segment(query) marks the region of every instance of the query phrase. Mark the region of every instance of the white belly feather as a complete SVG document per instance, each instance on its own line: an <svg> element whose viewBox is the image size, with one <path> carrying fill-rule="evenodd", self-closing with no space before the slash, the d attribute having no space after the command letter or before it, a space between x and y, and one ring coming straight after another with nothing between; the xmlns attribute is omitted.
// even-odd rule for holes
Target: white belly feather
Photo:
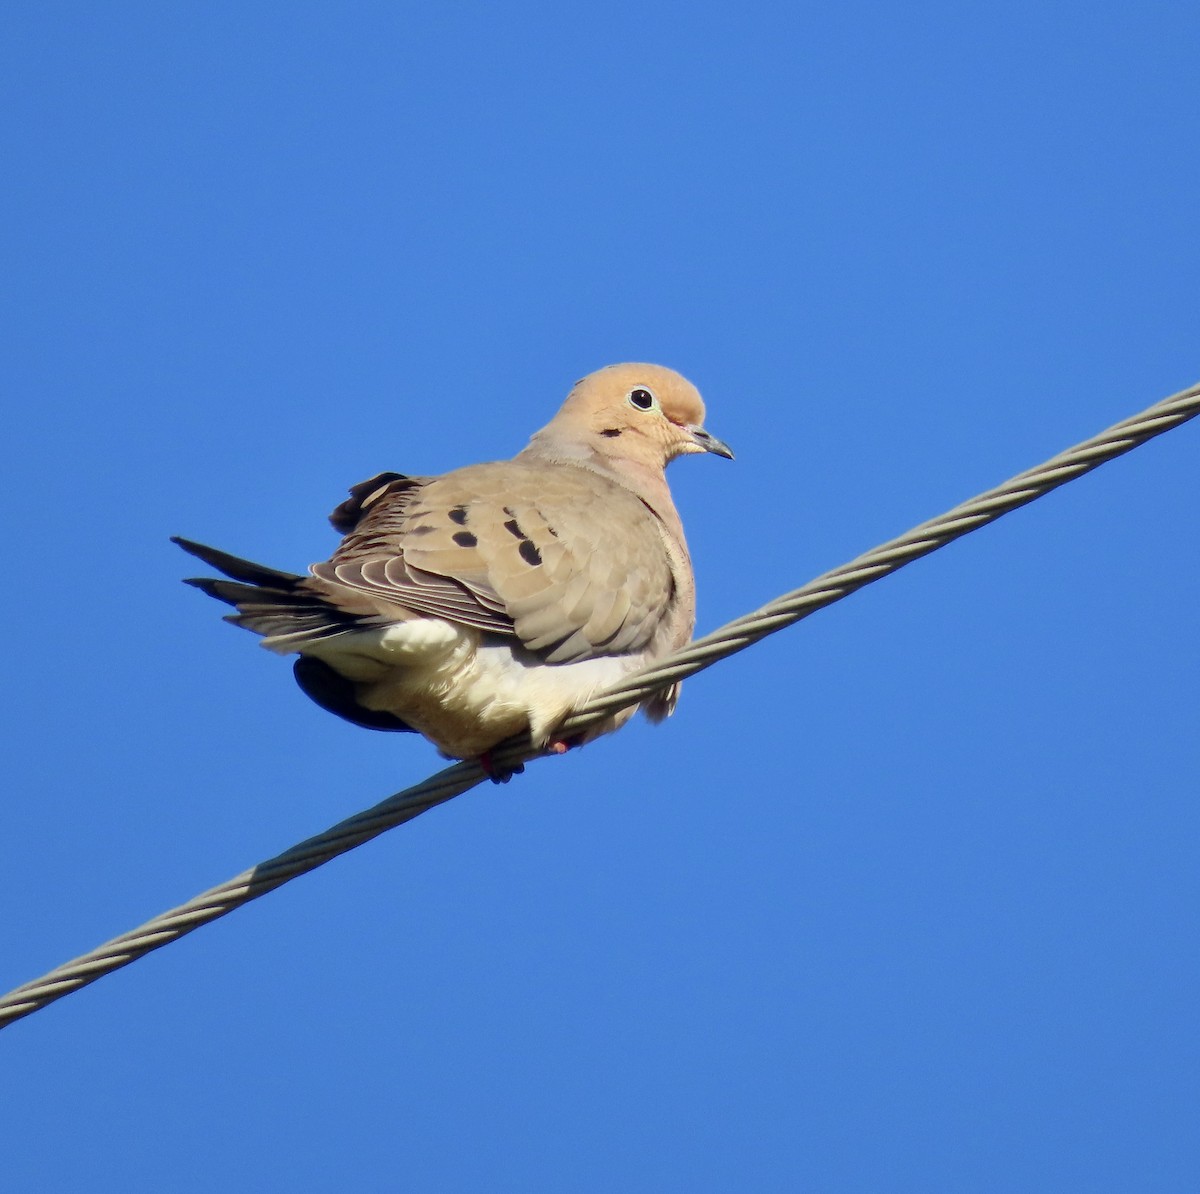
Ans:
<svg viewBox="0 0 1200 1194"><path fill-rule="evenodd" d="M556 723L596 692L622 679L645 661L642 656L607 657L549 666L523 649L517 641L432 617L422 617L376 629L351 632L305 644L300 653L315 656L358 684L358 701L368 709L390 712L432 740L447 756L465 758L478 756L501 739L528 729L536 745L545 745ZM614 729L633 715L631 709L617 714L590 736Z"/></svg>

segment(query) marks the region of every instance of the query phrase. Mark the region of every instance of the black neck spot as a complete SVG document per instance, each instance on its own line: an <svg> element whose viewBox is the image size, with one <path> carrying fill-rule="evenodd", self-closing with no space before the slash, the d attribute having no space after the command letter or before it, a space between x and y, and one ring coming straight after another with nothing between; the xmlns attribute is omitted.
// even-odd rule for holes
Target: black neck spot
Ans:
<svg viewBox="0 0 1200 1194"><path fill-rule="evenodd" d="M610 428L608 429L603 429L600 433L603 437L614 438L619 436L622 434L622 430L617 428Z"/></svg>

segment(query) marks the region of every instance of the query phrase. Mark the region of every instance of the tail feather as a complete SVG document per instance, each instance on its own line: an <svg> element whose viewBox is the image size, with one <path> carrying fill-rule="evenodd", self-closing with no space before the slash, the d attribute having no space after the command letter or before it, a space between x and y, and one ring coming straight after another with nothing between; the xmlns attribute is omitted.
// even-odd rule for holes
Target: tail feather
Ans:
<svg viewBox="0 0 1200 1194"><path fill-rule="evenodd" d="M264 646L285 653L302 649L305 644L359 628L363 624L360 616L330 603L310 587L306 577L273 569L180 537L173 537L171 541L231 579L189 578L184 582L233 607L238 611L224 619L264 637Z"/></svg>
<svg viewBox="0 0 1200 1194"><path fill-rule="evenodd" d="M259 586L277 586L286 590L296 583L304 579L301 575L279 571L232 555L206 545L178 536L172 536L171 541L231 579Z"/></svg>
<svg viewBox="0 0 1200 1194"><path fill-rule="evenodd" d="M301 655L293 665L295 679L303 692L320 707L360 727L384 731L401 732L417 732L405 722L390 713L368 709L358 703L355 684L319 658Z"/></svg>
<svg viewBox="0 0 1200 1194"><path fill-rule="evenodd" d="M237 607L259 604L273 604L286 603L296 597L293 589L261 587L235 581L205 578L186 578L183 583L193 586L213 598Z"/></svg>
<svg viewBox="0 0 1200 1194"><path fill-rule="evenodd" d="M398 732L416 732L394 714L367 708L359 703L357 684L320 659L302 654L306 647L332 637L386 621L363 604L361 596L350 595L359 605L359 612L341 608L317 589L310 578L269 568L178 536L172 541L228 578L190 578L185 582L236 609L224 619L264 637L261 645L280 653L301 653L294 665L294 675L302 691L319 706L356 725L370 729Z"/></svg>

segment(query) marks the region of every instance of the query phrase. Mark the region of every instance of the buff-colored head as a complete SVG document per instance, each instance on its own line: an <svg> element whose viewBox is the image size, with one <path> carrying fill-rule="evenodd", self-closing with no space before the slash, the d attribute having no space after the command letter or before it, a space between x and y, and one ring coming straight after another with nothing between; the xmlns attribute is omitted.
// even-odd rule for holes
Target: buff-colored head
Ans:
<svg viewBox="0 0 1200 1194"><path fill-rule="evenodd" d="M698 391L687 379L670 369L653 364L625 363L604 368L578 381L553 421L534 436L530 449L561 458L599 457L615 463L626 462L660 469L680 455L710 452L732 460L731 448L704 430L705 407Z"/></svg>

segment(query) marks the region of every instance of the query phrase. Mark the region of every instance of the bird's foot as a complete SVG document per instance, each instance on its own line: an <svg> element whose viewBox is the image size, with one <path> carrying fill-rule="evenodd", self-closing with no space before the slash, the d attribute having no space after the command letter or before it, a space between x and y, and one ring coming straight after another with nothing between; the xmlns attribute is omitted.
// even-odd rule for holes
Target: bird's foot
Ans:
<svg viewBox="0 0 1200 1194"><path fill-rule="evenodd" d="M517 763L513 765L502 766L496 763L492 751L488 750L479 756L478 761L481 767L489 779L495 784L507 784L514 775L524 773L524 763Z"/></svg>
<svg viewBox="0 0 1200 1194"><path fill-rule="evenodd" d="M512 777L524 771L524 763L512 765L501 765L496 762L492 750L488 750L479 755L477 761L487 776L493 783L500 784L508 783ZM551 740L544 749L544 755L557 756L565 754L570 750L582 746L582 738Z"/></svg>

